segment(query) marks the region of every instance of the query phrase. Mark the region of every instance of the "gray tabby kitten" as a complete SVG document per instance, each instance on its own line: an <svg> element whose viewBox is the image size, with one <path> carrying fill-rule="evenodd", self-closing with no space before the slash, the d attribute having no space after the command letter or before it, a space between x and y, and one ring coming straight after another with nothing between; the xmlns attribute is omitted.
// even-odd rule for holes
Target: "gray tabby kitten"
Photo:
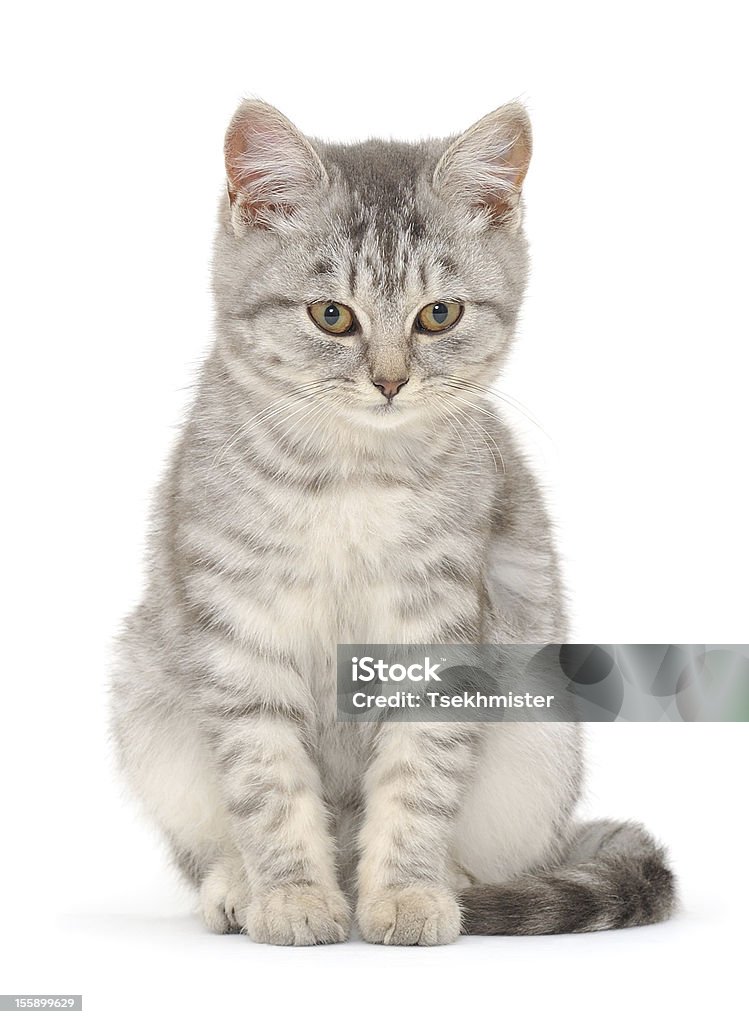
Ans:
<svg viewBox="0 0 749 1024"><path fill-rule="evenodd" d="M581 740L574 724L336 724L336 643L562 642L566 625L550 525L537 487L486 390L507 357L528 272L520 192L532 150L528 115L515 103L492 112L457 139L336 145L306 138L274 108L255 101L241 104L225 138L228 195L221 206L214 261L216 341L202 371L198 392L155 505L148 590L122 632L113 695L114 726L121 762L135 791L170 843L179 865L199 890L203 919L214 932L242 930L259 942L300 945L345 940L354 910L363 939L377 943L433 945L470 933L529 934L603 929L661 921L673 911L675 886L662 851L638 825L573 820L581 779Z"/></svg>

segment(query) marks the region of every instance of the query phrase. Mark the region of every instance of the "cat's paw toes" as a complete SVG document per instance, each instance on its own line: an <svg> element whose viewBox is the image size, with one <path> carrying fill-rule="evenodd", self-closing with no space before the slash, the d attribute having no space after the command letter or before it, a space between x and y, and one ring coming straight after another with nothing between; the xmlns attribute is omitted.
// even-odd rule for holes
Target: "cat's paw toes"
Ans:
<svg viewBox="0 0 749 1024"><path fill-rule="evenodd" d="M350 909L342 893L337 889L315 885L289 885L274 888L258 895L247 909L245 930L254 941L278 945L310 945L342 942L348 937L351 917Z"/></svg>
<svg viewBox="0 0 749 1024"><path fill-rule="evenodd" d="M218 934L235 933L242 931L245 927L245 910L249 900L248 888L245 873L239 864L220 862L209 871L200 887L200 910L203 921L209 930Z"/></svg>
<svg viewBox="0 0 749 1024"><path fill-rule="evenodd" d="M362 936L367 942L395 945L439 945L455 941L460 933L460 909L456 899L448 890L418 886L384 889L361 898L357 910L357 919Z"/></svg>

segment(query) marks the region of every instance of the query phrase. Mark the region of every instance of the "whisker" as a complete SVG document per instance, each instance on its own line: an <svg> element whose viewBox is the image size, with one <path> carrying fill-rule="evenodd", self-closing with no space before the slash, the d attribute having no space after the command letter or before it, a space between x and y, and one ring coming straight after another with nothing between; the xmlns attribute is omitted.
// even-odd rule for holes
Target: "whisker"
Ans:
<svg viewBox="0 0 749 1024"><path fill-rule="evenodd" d="M469 417L473 425L480 430L489 442L488 447L494 463L495 469L498 473L498 468L494 452L495 450L499 457L502 467L503 474L506 473L506 467L502 453L496 440L490 432L480 423L476 417ZM463 398L459 398L457 394L453 393L452 398L458 404L466 408L470 408L486 414L486 410L469 402Z"/></svg>
<svg viewBox="0 0 749 1024"><path fill-rule="evenodd" d="M287 437L292 429L298 428L306 422L308 425L308 431L307 436L301 441L301 450L305 451L311 439L311 433L313 426L322 421L329 410L323 405L316 405L309 408L296 420L291 423L287 429L281 432L282 437ZM291 419L294 415L293 413L285 419Z"/></svg>
<svg viewBox="0 0 749 1024"><path fill-rule="evenodd" d="M455 412L448 409L443 401L440 405L432 410L440 423L445 425L447 429L457 434L463 447L468 463L464 470L468 470L472 475L477 476L481 475L478 466L470 466L470 454L479 455L487 450L486 440L477 432L473 417L466 415L462 420ZM469 449L466 445L465 436L466 430L473 442ZM498 471L491 449L489 449L495 465L495 470Z"/></svg>
<svg viewBox="0 0 749 1024"><path fill-rule="evenodd" d="M279 427L293 417L298 410L298 405L301 403L296 403L294 407L284 418L279 421L271 423L273 427ZM330 384L327 388L323 388L304 398L314 398L321 394L327 393L334 389ZM282 433L285 437L288 432L287 431ZM311 407L314 409L319 408L316 406Z"/></svg>
<svg viewBox="0 0 749 1024"><path fill-rule="evenodd" d="M464 387L491 398L498 399L522 415L535 427L545 435L548 439L552 440L550 436L540 423L536 420L527 408L515 398L507 394L494 386L490 388L468 379L449 375L444 379L457 387Z"/></svg>
<svg viewBox="0 0 749 1024"><path fill-rule="evenodd" d="M463 435L462 425L458 417L443 406L441 406L438 410L442 415L443 421L449 417L449 422L451 422L457 426L456 432L465 452L467 461L469 459L469 453Z"/></svg>
<svg viewBox="0 0 749 1024"><path fill-rule="evenodd" d="M319 380L311 381L292 389L265 407L241 425L219 449L212 460L210 467L212 469L218 465L247 430L254 425L259 425L275 414L279 414L289 408L303 403L308 398L314 397L314 389L323 383L330 380L330 378L324 378Z"/></svg>

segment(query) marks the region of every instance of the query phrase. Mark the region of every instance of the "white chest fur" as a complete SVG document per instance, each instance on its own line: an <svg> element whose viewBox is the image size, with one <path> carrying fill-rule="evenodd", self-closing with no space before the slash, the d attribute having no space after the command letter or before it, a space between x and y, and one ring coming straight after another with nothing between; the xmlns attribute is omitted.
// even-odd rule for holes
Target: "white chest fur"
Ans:
<svg viewBox="0 0 749 1024"><path fill-rule="evenodd" d="M297 567L298 585L278 597L285 605L283 612L296 631L334 642L377 640L384 642L391 638L401 590L397 569L407 560L409 549L420 536L418 503L410 489L396 486L387 488L364 485L313 495L293 512L291 526L299 555Z"/></svg>

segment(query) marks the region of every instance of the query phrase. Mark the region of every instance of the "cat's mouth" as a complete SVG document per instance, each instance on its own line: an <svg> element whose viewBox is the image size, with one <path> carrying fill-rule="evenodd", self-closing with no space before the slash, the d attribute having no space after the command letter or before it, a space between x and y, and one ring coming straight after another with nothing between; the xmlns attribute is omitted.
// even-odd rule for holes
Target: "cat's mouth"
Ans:
<svg viewBox="0 0 749 1024"><path fill-rule="evenodd" d="M413 415L420 403L411 401L405 401L399 397L394 397L367 405L368 412L379 420L394 419L399 419Z"/></svg>
<svg viewBox="0 0 749 1024"><path fill-rule="evenodd" d="M346 412L346 418L358 426L371 430L378 429L386 431L400 426L413 419L419 408L412 402L404 403L397 398L374 403L368 402L349 406Z"/></svg>

